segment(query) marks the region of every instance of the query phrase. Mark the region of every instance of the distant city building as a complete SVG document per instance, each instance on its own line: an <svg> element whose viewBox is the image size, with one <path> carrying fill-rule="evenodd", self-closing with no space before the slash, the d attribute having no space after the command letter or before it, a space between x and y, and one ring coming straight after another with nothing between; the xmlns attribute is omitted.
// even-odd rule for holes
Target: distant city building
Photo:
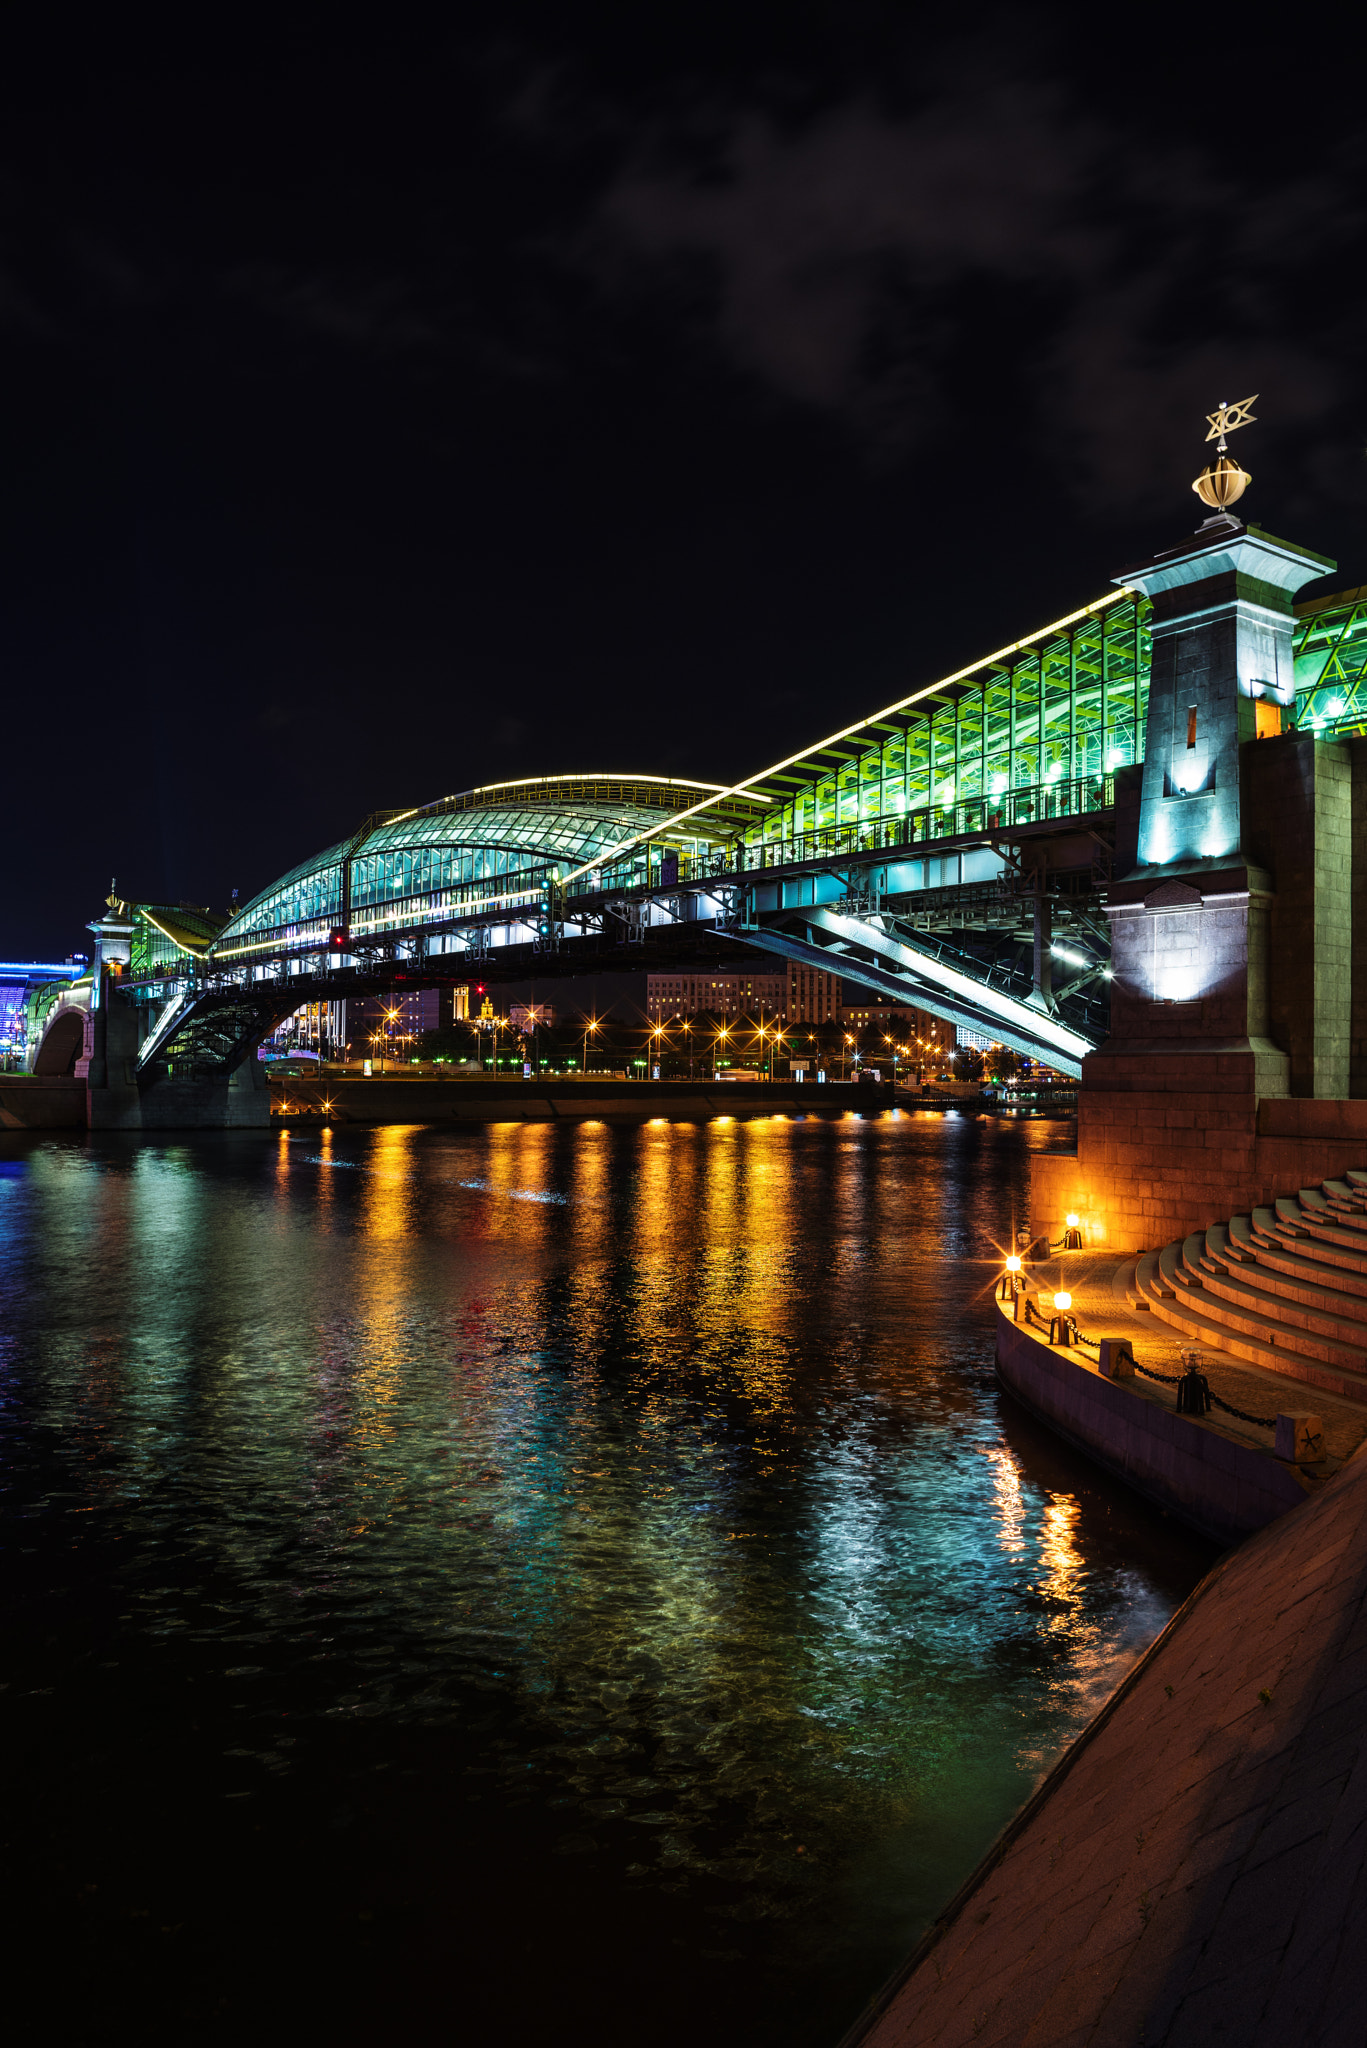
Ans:
<svg viewBox="0 0 1367 2048"><path fill-rule="evenodd" d="M847 1029L881 1028L900 1035L905 1042L920 1038L952 1052L956 1045L955 1026L912 1006L874 1000L842 1006L841 1020Z"/></svg>
<svg viewBox="0 0 1367 2048"><path fill-rule="evenodd" d="M87 965L87 956L72 954L63 962L50 963L30 961L0 962L0 1067L21 1064L26 1052L30 992L58 983L68 984L77 979Z"/></svg>
<svg viewBox="0 0 1367 2048"><path fill-rule="evenodd" d="M305 1005L274 1035L277 1044L289 1039L341 1058L349 1042L352 1058L371 1055L375 1041L382 1035L389 1047L396 1049L401 1042L408 1046L424 1032L450 1023L453 1015L450 989L428 988L345 999L326 1004Z"/></svg>
<svg viewBox="0 0 1367 2048"><path fill-rule="evenodd" d="M552 1027L556 1023L557 1013L554 1005L543 1003L515 1003L510 1006L509 1021L515 1029L526 1032L538 1027Z"/></svg>
<svg viewBox="0 0 1367 2048"><path fill-rule="evenodd" d="M840 1021L843 1004L843 982L840 976L820 969L793 963L789 969L788 984L787 1021L791 1024L819 1024Z"/></svg>
<svg viewBox="0 0 1367 2048"><path fill-rule="evenodd" d="M652 1019L660 1022L674 1016L690 1016L706 1011L727 1015L760 1014L779 1017L787 1016L788 978L785 974L738 973L647 975L647 1012Z"/></svg>

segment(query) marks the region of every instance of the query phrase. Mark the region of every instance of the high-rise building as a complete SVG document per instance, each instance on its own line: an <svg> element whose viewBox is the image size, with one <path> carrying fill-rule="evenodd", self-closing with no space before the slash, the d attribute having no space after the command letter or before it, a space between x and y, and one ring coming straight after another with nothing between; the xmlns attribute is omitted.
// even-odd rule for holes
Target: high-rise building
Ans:
<svg viewBox="0 0 1367 2048"><path fill-rule="evenodd" d="M840 975L793 962L789 968L788 981L787 1021L791 1023L820 1024L840 1021L843 1002L843 982Z"/></svg>
<svg viewBox="0 0 1367 2048"><path fill-rule="evenodd" d="M674 1016L689 1016L708 1011L726 1015L760 1015L783 1018L787 1016L788 980L786 973L684 973L647 976L647 1009L650 1019L663 1022Z"/></svg>
<svg viewBox="0 0 1367 2048"><path fill-rule="evenodd" d="M863 1002L842 1005L841 1022L850 1030L880 1029L904 1043L920 1040L925 1044L953 1052L957 1042L955 1026L913 1006L881 1001L875 996L867 995Z"/></svg>
<svg viewBox="0 0 1367 2048"><path fill-rule="evenodd" d="M424 1032L452 1022L451 992L438 987L347 998L340 1008L340 1042L350 1041L352 1057L368 1056L382 1037L388 1045L411 1044Z"/></svg>

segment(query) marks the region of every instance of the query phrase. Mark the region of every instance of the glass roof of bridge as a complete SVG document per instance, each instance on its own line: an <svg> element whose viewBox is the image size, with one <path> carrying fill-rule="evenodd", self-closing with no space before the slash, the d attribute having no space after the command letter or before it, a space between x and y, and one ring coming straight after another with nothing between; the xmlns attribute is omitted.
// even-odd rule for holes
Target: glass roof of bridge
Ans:
<svg viewBox="0 0 1367 2048"><path fill-rule="evenodd" d="M606 858L642 832L703 801L708 815L682 832L681 843L687 847L734 837L762 815L763 804L745 796L730 798L720 786L677 778L601 774L528 779L473 788L408 811L375 813L349 840L335 843L280 877L240 910L224 930L215 952L230 951L235 940L311 920L335 919L342 910L341 870L344 860L352 862L352 906L447 889L470 890L553 867L564 869Z"/></svg>

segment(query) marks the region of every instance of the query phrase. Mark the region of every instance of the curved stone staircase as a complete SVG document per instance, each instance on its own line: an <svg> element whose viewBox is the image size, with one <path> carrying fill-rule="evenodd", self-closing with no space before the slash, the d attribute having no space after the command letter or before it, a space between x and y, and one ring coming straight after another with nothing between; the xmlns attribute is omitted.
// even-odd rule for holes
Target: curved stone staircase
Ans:
<svg viewBox="0 0 1367 2048"><path fill-rule="evenodd" d="M1367 1171L1349 1171L1346 1176L1229 1220L1138 1259L1132 1296L1191 1339L1346 1399L1367 1403Z"/></svg>

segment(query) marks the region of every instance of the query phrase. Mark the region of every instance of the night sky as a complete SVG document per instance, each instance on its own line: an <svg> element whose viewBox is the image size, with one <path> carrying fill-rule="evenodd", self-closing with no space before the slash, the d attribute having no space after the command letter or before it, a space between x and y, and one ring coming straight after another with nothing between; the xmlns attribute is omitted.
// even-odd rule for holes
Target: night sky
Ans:
<svg viewBox="0 0 1367 2048"><path fill-rule="evenodd" d="M1286 49L1229 12L653 4L470 12L237 10L162 16L11 10L0 42L1 634L6 870L0 956L64 956L107 891L224 906L385 808L524 773L602 769L733 779L1101 593L1114 572L1193 528L1206 412L1256 390L1259 421L1233 444L1256 480L1241 512L1340 560L1329 588L1367 581L1367 396L1362 390L1367 149L1347 10L1301 15L1312 41Z"/></svg>

